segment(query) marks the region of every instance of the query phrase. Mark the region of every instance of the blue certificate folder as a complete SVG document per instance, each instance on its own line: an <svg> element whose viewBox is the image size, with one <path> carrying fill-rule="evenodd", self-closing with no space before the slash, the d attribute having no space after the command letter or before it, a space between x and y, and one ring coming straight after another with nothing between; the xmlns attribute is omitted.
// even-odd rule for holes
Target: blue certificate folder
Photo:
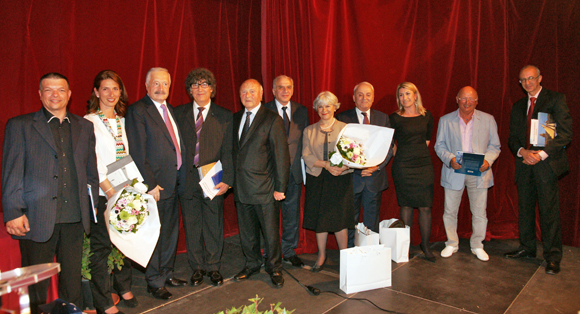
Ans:
<svg viewBox="0 0 580 314"><path fill-rule="evenodd" d="M465 153L461 151L457 151L456 158L456 162L460 164L462 167L454 172L459 173L467 175L477 176L481 176L479 169L483 164L484 158L485 155L481 154L469 153Z"/></svg>

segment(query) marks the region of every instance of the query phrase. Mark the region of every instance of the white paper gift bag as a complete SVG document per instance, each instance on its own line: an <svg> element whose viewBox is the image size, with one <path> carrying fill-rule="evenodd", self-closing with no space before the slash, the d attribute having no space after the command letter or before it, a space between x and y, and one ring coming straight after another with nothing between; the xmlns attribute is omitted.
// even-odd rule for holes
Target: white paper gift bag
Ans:
<svg viewBox="0 0 580 314"><path fill-rule="evenodd" d="M340 289L348 294L363 291L387 287L391 287L391 252L390 248L386 248L382 245L357 247L346 249L340 251Z"/></svg>
<svg viewBox="0 0 580 314"><path fill-rule="evenodd" d="M362 223L358 223L358 224L355 229L355 233L354 244L356 246L360 246L379 245L379 234L369 229Z"/></svg>
<svg viewBox="0 0 580 314"><path fill-rule="evenodd" d="M403 262L409 262L410 233L410 227L405 225L405 228L388 228L392 224L399 219L390 219L388 220L384 220L380 222L379 229L380 244L385 246L391 248L392 258L393 261L398 263Z"/></svg>

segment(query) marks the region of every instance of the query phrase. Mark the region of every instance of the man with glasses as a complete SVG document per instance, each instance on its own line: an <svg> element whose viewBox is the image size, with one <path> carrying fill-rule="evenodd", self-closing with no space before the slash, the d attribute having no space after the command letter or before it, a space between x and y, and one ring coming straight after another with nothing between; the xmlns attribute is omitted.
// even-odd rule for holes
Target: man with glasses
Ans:
<svg viewBox="0 0 580 314"><path fill-rule="evenodd" d="M204 274L208 276L212 285L219 286L223 284L223 278L219 271L223 249L224 229L223 209L224 205L224 195L233 184L234 178L232 155L232 142L233 134L232 125L233 115L231 111L219 106L210 100L216 95L216 80L212 72L204 68L198 68L191 71L187 76L185 84L188 93L194 101L175 108L176 120L179 127L186 150L185 161L185 170L180 172L184 186L180 186L180 198L182 209L182 215L186 238L188 262L193 271L190 283L194 286L202 285ZM221 181L216 185L217 195L212 199L205 196L199 183L202 178L199 174L199 168L208 165L221 161L223 172Z"/></svg>
<svg viewBox="0 0 580 314"><path fill-rule="evenodd" d="M498 157L500 152L500 142L497 130L497 125L493 116L475 109L478 103L478 96L476 90L469 86L461 88L456 98L459 109L442 117L439 121L436 143L434 149L443 163L441 177L441 184L444 188L445 192L444 210L443 219L447 236L446 246L441 253L442 257L446 258L458 251L459 240L457 232L457 217L464 189L467 188L472 216L472 233L470 241L471 251L480 261L488 261L489 257L483 248L483 242L485 238L487 223L486 210L488 189L494 184L491 166ZM456 156L457 152L480 154L484 155L483 163L479 169L479 176L454 172L465 166L459 163Z"/></svg>
<svg viewBox="0 0 580 314"><path fill-rule="evenodd" d="M536 202L539 203L540 224L543 244L543 256L547 263L545 272L553 275L559 273L562 256L562 240L559 204L559 195L558 178L570 170L566 150L572 138L572 119L566 103L565 95L544 88L540 85L542 77L538 68L532 65L528 65L523 67L519 74L519 81L528 95L518 101L513 105L510 121L510 133L508 141L509 148L515 156L515 180L518 191L520 245L518 249L504 254L505 258L536 258L536 216L535 212ZM556 125L556 136L544 147L540 147L530 144L530 129L531 119L537 119L540 112L550 114Z"/></svg>

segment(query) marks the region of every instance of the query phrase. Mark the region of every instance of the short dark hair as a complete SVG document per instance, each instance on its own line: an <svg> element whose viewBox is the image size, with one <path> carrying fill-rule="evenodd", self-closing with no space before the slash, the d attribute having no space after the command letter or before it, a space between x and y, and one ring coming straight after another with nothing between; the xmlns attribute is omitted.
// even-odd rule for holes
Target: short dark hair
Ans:
<svg viewBox="0 0 580 314"><path fill-rule="evenodd" d="M115 107L115 111L119 116L123 117L126 112L126 108L128 104L128 96L122 80L119 75L115 72L111 70L103 70L97 74L94 80L92 93L90 98L87 102L87 107L86 114L95 113L100 109L99 99L96 96L94 89L99 89L102 81L110 79L116 82L119 86L121 93L118 101Z"/></svg>
<svg viewBox="0 0 580 314"><path fill-rule="evenodd" d="M215 77L211 71L205 68L197 68L190 71L187 76L185 80L185 86L187 93L193 100L193 96L191 92L191 86L195 83L201 81L205 81L212 89L211 98L215 97L216 91L216 81Z"/></svg>
<svg viewBox="0 0 580 314"><path fill-rule="evenodd" d="M67 82L67 86L70 90L70 85L68 80L67 77L59 73L55 72L51 72L44 75L40 78L39 85L39 90L42 90L42 83L44 79L63 79Z"/></svg>

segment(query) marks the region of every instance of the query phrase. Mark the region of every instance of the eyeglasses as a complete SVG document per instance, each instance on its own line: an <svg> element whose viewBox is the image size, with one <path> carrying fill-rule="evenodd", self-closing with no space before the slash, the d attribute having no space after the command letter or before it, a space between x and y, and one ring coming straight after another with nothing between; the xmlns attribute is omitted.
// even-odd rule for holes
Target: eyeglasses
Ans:
<svg viewBox="0 0 580 314"><path fill-rule="evenodd" d="M520 78L519 81L520 84L526 83L527 81L531 81L530 82L539 78L540 75L539 75L535 77L533 77L531 76L527 78Z"/></svg>
<svg viewBox="0 0 580 314"><path fill-rule="evenodd" d="M465 102L474 103L478 101L477 97L476 99L470 98L458 98L460 102Z"/></svg>
<svg viewBox="0 0 580 314"><path fill-rule="evenodd" d="M194 83L190 86L194 89L197 89L201 87L201 88L205 89L211 84L209 84L206 82L201 83L197 82L195 83Z"/></svg>

